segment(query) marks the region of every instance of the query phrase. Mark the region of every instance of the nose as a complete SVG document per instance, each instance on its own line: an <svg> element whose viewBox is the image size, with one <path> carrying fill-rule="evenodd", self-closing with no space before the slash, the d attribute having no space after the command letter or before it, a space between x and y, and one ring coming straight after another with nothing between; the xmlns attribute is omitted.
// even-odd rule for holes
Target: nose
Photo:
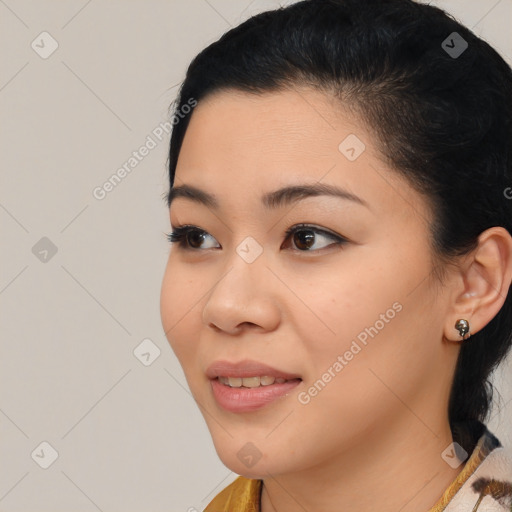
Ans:
<svg viewBox="0 0 512 512"><path fill-rule="evenodd" d="M263 256L251 263L245 261L235 253L230 260L226 269L211 289L208 296L202 312L202 320L204 325L216 331L232 335L237 335L247 329L264 332L276 329L280 320L280 312L275 295L272 290L273 276L266 266Z"/></svg>

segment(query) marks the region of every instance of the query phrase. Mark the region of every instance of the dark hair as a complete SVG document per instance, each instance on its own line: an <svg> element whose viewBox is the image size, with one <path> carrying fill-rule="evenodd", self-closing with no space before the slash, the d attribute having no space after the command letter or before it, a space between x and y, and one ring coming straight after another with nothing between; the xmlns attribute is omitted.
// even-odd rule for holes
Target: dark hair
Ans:
<svg viewBox="0 0 512 512"><path fill-rule="evenodd" d="M196 56L189 67L175 106L177 113L191 97L199 102L211 93L233 89L256 94L301 86L310 86L334 95L346 106L355 110L373 133L385 161L397 172L405 176L414 188L428 198L434 216L431 241L436 263L448 263L476 248L478 235L489 227L503 226L512 234L512 202L506 191L512 192L512 70L495 50L441 9L409 0L304 0L284 8L259 14L232 29ZM512 295L509 291L504 306L487 326L462 345L454 377L449 406L449 419L453 434L467 446L472 441L463 440L457 426L459 422L476 423L487 420L493 394L489 376L506 354L512 343ZM172 188L180 149L191 115L189 111L174 127L170 142L169 175ZM434 274L442 278L442 265L433 264Z"/></svg>

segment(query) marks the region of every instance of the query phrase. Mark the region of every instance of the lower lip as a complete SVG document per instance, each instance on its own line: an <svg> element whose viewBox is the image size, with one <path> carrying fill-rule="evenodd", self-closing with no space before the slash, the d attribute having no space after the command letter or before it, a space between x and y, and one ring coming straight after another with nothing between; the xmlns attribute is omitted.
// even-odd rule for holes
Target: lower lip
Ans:
<svg viewBox="0 0 512 512"><path fill-rule="evenodd" d="M254 411L267 405L284 396L302 382L301 380L294 380L282 383L275 383L271 385L254 388L239 387L237 388L223 384L217 379L212 379L211 384L214 396L218 404L223 408L228 411L237 413Z"/></svg>

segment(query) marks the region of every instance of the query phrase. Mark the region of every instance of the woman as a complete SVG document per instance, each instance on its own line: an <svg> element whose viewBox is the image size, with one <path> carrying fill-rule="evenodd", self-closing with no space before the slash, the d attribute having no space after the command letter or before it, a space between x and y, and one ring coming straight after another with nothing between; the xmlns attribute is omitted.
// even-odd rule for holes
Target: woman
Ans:
<svg viewBox="0 0 512 512"><path fill-rule="evenodd" d="M169 207L172 245L162 287L161 321L224 464L241 476L214 498L205 511L324 512L347 510L391 512L512 510L512 463L504 447L485 426L492 394L487 378L510 348L512 328L512 72L495 50L441 10L409 0L308 0L254 16L202 51L190 65L175 109L179 116L171 137Z"/></svg>

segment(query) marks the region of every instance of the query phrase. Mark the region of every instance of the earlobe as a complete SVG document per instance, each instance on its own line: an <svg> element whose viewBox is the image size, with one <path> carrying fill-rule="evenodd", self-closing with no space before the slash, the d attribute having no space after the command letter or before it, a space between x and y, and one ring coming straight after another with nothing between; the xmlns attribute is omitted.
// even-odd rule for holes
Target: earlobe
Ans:
<svg viewBox="0 0 512 512"><path fill-rule="evenodd" d="M512 238L509 232L503 227L492 227L481 233L478 240L478 245L471 253L460 268L460 281L462 281L462 292L460 288L455 292L451 310L447 316L444 335L449 341L462 342L468 340L470 336L483 329L498 313L504 304L512 282Z"/></svg>

